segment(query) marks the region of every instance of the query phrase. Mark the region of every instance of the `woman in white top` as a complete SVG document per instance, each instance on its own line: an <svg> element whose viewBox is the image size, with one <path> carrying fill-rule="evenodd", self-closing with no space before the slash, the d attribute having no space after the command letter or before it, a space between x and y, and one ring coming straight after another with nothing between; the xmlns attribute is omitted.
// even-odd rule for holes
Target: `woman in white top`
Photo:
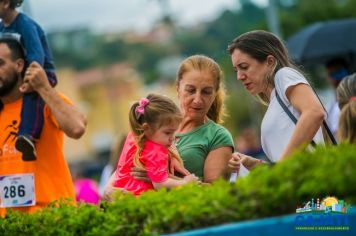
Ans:
<svg viewBox="0 0 356 236"><path fill-rule="evenodd" d="M255 95L264 103L269 106L264 116L261 126L261 141L263 149L269 159L273 163L284 159L296 149L304 144L308 144L313 140L316 142L323 142L321 127L325 114L324 109L304 76L299 72L295 68L289 59L287 51L280 39L271 33L259 30L243 34L238 37L229 45L228 50L231 56L233 66L237 76L238 81L241 81L245 88L251 95ZM241 163L249 170L263 161L235 152L229 162L229 167L234 170L238 170ZM276 91L283 102L297 119L296 125L283 109L276 97Z"/></svg>

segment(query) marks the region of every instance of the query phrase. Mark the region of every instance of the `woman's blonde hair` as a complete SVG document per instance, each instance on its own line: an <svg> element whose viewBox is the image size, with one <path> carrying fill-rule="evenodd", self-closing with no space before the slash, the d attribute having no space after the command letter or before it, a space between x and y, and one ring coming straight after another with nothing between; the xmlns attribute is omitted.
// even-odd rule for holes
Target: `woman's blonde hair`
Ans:
<svg viewBox="0 0 356 236"><path fill-rule="evenodd" d="M338 103L341 111L339 118L338 135L340 140L345 140L351 143L356 144L356 73L345 77L340 83L337 88L336 93Z"/></svg>
<svg viewBox="0 0 356 236"><path fill-rule="evenodd" d="M202 55L194 55L185 59L181 64L178 70L176 83L179 88L179 86L181 81L184 75L188 72L195 70L207 72L212 75L216 82L215 86L216 92L216 96L207 114L208 118L212 120L217 123L223 123L223 117L226 115L225 110L224 102L225 96L225 91L223 81L223 74L221 69L217 62L210 58L206 56Z"/></svg>
<svg viewBox="0 0 356 236"><path fill-rule="evenodd" d="M155 130L165 125L168 125L176 122L180 123L182 119L182 115L179 109L175 103L170 99L168 97L156 94L150 94L145 98L148 100L148 104L143 106L143 112L138 112L137 108L140 106L140 102L136 102L132 105L129 113L129 117L130 127L135 137L135 141L137 146L137 150L135 154L134 161L134 165L142 169L146 169L140 160L140 156L144 146L146 139L144 132L143 124L146 123ZM170 158L176 158L182 165L183 161L182 160L176 151L172 149L169 149Z"/></svg>

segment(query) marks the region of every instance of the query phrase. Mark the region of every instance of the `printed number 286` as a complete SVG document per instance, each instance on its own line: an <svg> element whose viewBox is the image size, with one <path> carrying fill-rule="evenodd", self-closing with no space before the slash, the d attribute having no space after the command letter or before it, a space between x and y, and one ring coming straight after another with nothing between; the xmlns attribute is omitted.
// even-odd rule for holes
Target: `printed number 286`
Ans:
<svg viewBox="0 0 356 236"><path fill-rule="evenodd" d="M16 186L10 185L12 186L5 186L4 188L5 198L9 198L9 197L13 198L17 196L20 197L24 197L25 195L25 186L23 185L18 185L16 189Z"/></svg>

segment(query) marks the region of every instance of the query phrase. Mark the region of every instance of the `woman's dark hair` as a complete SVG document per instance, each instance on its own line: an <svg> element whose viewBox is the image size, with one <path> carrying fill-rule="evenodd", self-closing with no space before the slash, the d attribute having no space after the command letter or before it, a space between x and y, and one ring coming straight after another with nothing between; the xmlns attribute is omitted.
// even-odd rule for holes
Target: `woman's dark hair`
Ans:
<svg viewBox="0 0 356 236"><path fill-rule="evenodd" d="M259 62L262 63L266 61L268 56L271 55L275 58L276 62L275 67L271 74L267 76L267 86L274 87L274 76L276 72L280 69L284 67L290 67L298 70L297 67L293 64L288 55L288 52L282 41L275 35L269 32L261 30L256 30L245 33L234 39L227 49L230 55L237 49L246 54L247 54ZM268 102L268 98L266 98L264 94L260 94L257 96L263 100L263 101Z"/></svg>

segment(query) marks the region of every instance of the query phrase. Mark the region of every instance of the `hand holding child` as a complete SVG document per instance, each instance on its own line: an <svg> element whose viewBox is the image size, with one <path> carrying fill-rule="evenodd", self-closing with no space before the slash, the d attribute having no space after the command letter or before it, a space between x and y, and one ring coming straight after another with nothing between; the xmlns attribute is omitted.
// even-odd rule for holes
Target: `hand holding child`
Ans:
<svg viewBox="0 0 356 236"><path fill-rule="evenodd" d="M24 93L32 92L34 90L38 92L42 89L47 87L51 87L47 78L46 72L44 70L37 62L32 62L28 67L26 71L23 79L23 83L20 88L20 91Z"/></svg>

